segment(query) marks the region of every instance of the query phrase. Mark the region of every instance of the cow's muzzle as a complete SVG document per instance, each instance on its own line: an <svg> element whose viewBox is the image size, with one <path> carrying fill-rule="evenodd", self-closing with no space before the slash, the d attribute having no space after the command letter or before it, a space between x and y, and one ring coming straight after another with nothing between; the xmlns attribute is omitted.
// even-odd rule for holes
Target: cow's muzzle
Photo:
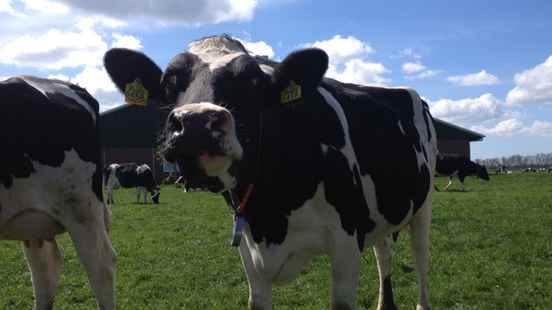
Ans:
<svg viewBox="0 0 552 310"><path fill-rule="evenodd" d="M202 187L208 188L212 191L219 188L219 184L208 177L218 177L227 173L233 162L241 158L243 151L236 137L234 121L230 112L224 108L208 103L184 105L173 110L168 117L165 129L161 152L167 161L177 164L182 175L186 181Z"/></svg>

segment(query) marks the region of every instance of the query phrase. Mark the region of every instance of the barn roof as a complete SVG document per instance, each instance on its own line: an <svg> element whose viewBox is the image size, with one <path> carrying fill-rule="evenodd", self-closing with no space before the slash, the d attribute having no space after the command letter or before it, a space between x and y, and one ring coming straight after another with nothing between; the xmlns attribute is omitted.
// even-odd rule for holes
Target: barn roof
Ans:
<svg viewBox="0 0 552 310"><path fill-rule="evenodd" d="M435 128L438 138L442 139L453 140L481 141L482 141L485 136L484 135L468 129L459 126L442 120L440 119L434 118L434 124Z"/></svg>
<svg viewBox="0 0 552 310"><path fill-rule="evenodd" d="M124 104L109 110L105 111L100 114L100 134L103 147L151 147L157 144L158 135L161 127L170 110L158 110L152 105L144 107L134 105ZM435 128L439 139L454 140L481 141L485 136L481 134L453 124L439 119L434 119Z"/></svg>

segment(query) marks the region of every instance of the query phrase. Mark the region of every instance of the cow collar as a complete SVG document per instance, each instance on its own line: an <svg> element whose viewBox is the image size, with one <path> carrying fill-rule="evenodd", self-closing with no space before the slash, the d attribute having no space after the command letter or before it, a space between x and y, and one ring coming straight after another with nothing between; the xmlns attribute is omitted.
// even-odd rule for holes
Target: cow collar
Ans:
<svg viewBox="0 0 552 310"><path fill-rule="evenodd" d="M255 187L255 183L254 183L259 175L262 155L263 119L263 108L261 108L259 116L258 135L257 144L256 161L254 165L255 166L251 183L246 183L245 190L241 196L241 200L235 198L240 196L236 190L228 190L223 192L222 194L228 206L234 214L234 221L232 233L231 245L235 247L239 246L241 239L242 231L247 221L245 215L247 203L248 203L251 195ZM235 204L237 200L240 204Z"/></svg>

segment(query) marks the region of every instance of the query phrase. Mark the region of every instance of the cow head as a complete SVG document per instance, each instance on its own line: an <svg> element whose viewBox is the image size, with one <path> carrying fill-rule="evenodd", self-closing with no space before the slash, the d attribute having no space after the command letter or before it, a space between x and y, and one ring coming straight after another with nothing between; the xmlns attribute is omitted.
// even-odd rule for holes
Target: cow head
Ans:
<svg viewBox="0 0 552 310"><path fill-rule="evenodd" d="M242 167L256 152L259 130L259 120L262 111L269 110L280 103L282 92L292 85L298 85L304 95L315 92L328 66L328 56L320 49L307 49L296 51L285 58L282 63L276 65L250 55L239 41L225 35L205 38L191 43L187 52L176 55L169 64L164 72L144 54L126 49L113 49L107 52L104 59L105 67L118 88L124 93L126 85L138 79L148 91L150 103L172 109L167 119L161 141L161 152L167 161L178 164L179 169L187 182L217 192L235 187Z"/></svg>
<svg viewBox="0 0 552 310"><path fill-rule="evenodd" d="M477 166L477 177L487 181L491 180L490 179L486 167L478 164L476 164Z"/></svg>

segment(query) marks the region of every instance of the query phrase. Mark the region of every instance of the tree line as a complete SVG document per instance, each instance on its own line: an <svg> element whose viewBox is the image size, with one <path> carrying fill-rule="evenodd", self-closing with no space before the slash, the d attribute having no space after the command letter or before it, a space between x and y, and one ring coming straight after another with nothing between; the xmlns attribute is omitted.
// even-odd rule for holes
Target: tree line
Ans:
<svg viewBox="0 0 552 310"><path fill-rule="evenodd" d="M534 167L535 168L547 167L552 167L552 153L541 153L534 155L513 155L508 157L481 159L474 160L479 164L484 165L491 168L496 168L504 166L508 167L509 169L522 168Z"/></svg>

